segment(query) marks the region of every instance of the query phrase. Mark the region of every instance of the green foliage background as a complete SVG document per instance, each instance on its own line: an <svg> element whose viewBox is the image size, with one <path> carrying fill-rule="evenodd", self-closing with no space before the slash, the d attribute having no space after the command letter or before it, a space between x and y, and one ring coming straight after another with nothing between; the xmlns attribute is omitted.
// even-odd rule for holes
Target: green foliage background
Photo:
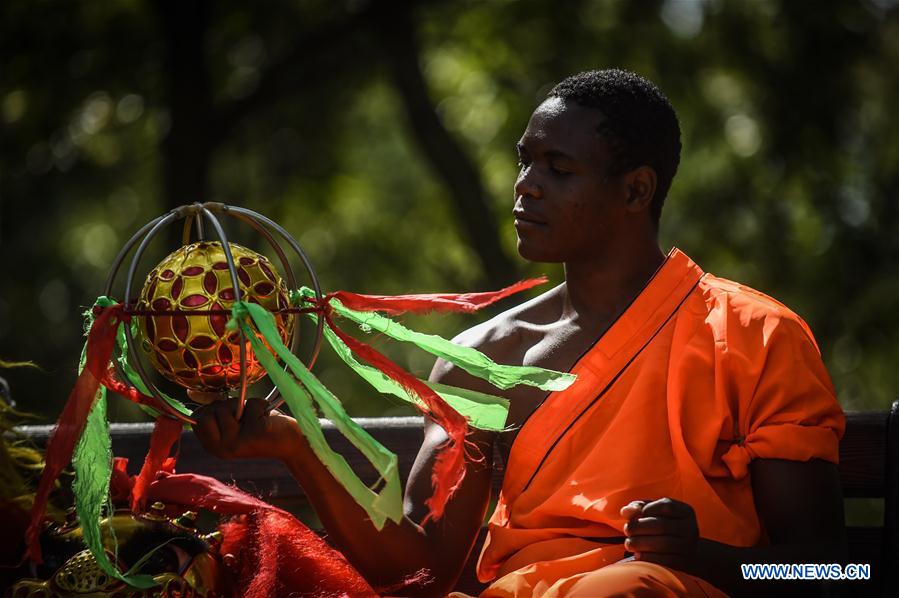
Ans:
<svg viewBox="0 0 899 598"><path fill-rule="evenodd" d="M812 325L845 409L885 409L899 395L899 136L899 6L892 0L811 3L786 0L625 2L612 0L444 2L224 2L124 0L108 3L9 0L0 8L0 358L37 361L42 370L4 370L20 408L53 420L72 385L81 340L81 312L101 292L110 263L122 244L147 220L177 205L203 199L239 204L266 214L291 230L312 257L325 288L387 293L488 289L518 276L545 273L560 281L558 266L525 263L515 255L511 187L516 174L514 145L531 112L554 82L577 70L615 66L636 70L663 88L680 114L685 152L662 218L663 245L683 248L708 271L749 284L786 302ZM339 364L325 354L316 371L356 415L405 414L404 408L373 396ZM450 336L485 317L410 318L409 325ZM419 375L427 375L431 360L376 339L376 344ZM145 268L174 248L175 232L153 245ZM130 403L110 402L112 419L141 419ZM231 226L235 239L262 248L246 230ZM429 115L440 125L435 134L422 128ZM463 203L474 196L479 189L482 210ZM428 94L415 96L417 76ZM454 144L461 152L440 153Z"/></svg>

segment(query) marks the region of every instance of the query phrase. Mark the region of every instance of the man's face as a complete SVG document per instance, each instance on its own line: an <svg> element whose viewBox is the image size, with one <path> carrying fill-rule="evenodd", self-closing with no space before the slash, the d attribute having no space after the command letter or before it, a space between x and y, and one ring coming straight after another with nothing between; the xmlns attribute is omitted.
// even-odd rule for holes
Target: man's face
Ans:
<svg viewBox="0 0 899 598"><path fill-rule="evenodd" d="M604 255L623 231L627 191L622 176L608 177L609 153L597 130L603 116L600 111L556 98L549 98L535 110L518 145L520 171L514 188L515 202L514 211L519 253L526 259L539 262L569 262Z"/></svg>

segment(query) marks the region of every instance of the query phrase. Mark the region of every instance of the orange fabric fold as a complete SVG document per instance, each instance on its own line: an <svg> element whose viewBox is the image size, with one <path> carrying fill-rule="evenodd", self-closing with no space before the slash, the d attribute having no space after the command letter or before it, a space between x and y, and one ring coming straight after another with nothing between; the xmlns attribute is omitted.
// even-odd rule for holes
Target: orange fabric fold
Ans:
<svg viewBox="0 0 899 598"><path fill-rule="evenodd" d="M755 458L777 458L803 461L815 458L836 462L844 417L808 326L791 310L757 291L705 273L681 251L673 249L657 273L628 309L572 369L578 380L564 391L551 394L521 428L511 451L502 489L477 569L481 582L518 573L522 587L575 576L622 558L620 509L632 500L670 497L690 504L695 509L701 537L736 546L758 545L765 537L754 507L747 465Z"/></svg>
<svg viewBox="0 0 899 598"><path fill-rule="evenodd" d="M598 549L575 557L535 563L501 578L480 594L480 598L517 598L536 596L543 598L601 598L606 597L627 598L645 597L662 598L727 598L726 594L700 578L650 562L629 560L616 561ZM449 598L469 598L462 593L452 593Z"/></svg>

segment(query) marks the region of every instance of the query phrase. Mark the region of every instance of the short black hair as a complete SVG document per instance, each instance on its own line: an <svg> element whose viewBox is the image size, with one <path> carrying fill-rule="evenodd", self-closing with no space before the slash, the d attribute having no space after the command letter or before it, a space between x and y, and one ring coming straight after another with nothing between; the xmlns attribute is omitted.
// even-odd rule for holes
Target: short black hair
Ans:
<svg viewBox="0 0 899 598"><path fill-rule="evenodd" d="M547 96L575 102L581 106L599 109L605 117L599 127L599 132L608 145L613 159L606 174L616 176L643 165L651 166L657 174L657 186L651 205L651 214L654 224L658 225L663 204L679 164L681 147L679 122L676 114L668 99L658 87L643 77L632 72L616 69L586 71L568 77L553 87Z"/></svg>

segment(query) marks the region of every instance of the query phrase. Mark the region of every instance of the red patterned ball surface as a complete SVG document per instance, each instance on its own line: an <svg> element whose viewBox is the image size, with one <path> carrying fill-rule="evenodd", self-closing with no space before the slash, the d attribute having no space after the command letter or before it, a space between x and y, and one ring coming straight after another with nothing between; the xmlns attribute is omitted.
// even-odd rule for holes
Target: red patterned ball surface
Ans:
<svg viewBox="0 0 899 598"><path fill-rule="evenodd" d="M221 310L230 311L236 298L223 247L219 242L204 241L183 246L162 260L148 276L136 308L141 311L179 312L171 315L152 315L137 318L140 335L140 347L157 370L166 378L188 389L207 392L217 392L238 386L240 382L239 333L225 329L230 316L226 314L207 314L202 312ZM256 303L273 312L287 308L289 304L287 287L277 271L265 256L234 243L229 244L236 268L243 300ZM264 370L247 342L247 379L250 384L265 375ZM283 342L287 344L294 317L287 313L275 313L275 319Z"/></svg>

